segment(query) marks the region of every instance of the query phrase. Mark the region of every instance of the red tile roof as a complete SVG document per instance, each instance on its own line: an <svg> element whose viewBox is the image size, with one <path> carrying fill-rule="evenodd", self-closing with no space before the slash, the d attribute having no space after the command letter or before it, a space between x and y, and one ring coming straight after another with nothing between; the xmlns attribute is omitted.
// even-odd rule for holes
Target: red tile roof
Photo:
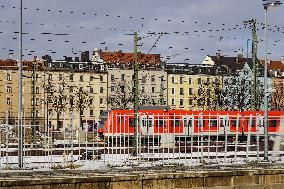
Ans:
<svg viewBox="0 0 284 189"><path fill-rule="evenodd" d="M280 61L275 61L271 60L270 63L269 65L268 63L268 69L271 70L283 70L284 72L284 63L283 63ZM265 60L260 60L263 65L265 62Z"/></svg>
<svg viewBox="0 0 284 189"><path fill-rule="evenodd" d="M132 64L134 61L134 53L124 53L120 51L116 52L99 52L99 54L102 60L107 63L115 63L119 64L123 63L128 64ZM149 65L158 66L161 64L160 54L148 54L138 53L138 63L141 64Z"/></svg>
<svg viewBox="0 0 284 189"><path fill-rule="evenodd" d="M18 61L10 59L5 60L1 60L0 58L0 69L18 69ZM30 70L28 69L32 69L33 65L33 61L23 61L23 69ZM40 66L40 68L43 68L43 64L41 62L37 62L38 66Z"/></svg>

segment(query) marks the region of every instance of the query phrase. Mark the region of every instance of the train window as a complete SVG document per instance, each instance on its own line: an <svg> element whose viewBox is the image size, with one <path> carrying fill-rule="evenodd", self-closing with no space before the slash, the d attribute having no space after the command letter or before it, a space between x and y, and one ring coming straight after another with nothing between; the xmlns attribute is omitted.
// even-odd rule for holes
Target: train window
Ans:
<svg viewBox="0 0 284 189"><path fill-rule="evenodd" d="M231 121L232 127L236 127L237 125L238 120L235 118L234 117Z"/></svg>
<svg viewBox="0 0 284 189"><path fill-rule="evenodd" d="M135 123L134 118L129 118L129 127L134 127L135 125Z"/></svg>
<svg viewBox="0 0 284 189"><path fill-rule="evenodd" d="M181 123L180 125L180 120L178 119L173 119L175 120L171 120L171 125L175 127L180 127Z"/></svg>
<svg viewBox="0 0 284 189"><path fill-rule="evenodd" d="M184 118L183 123L185 128L186 127L192 127L192 119L188 119Z"/></svg>
<svg viewBox="0 0 284 189"><path fill-rule="evenodd" d="M217 120L215 119L210 119L210 126L213 127L217 127Z"/></svg>
<svg viewBox="0 0 284 189"><path fill-rule="evenodd" d="M256 118L252 118L251 127L255 127L256 120L254 119Z"/></svg>
<svg viewBox="0 0 284 189"><path fill-rule="evenodd" d="M142 126L145 127L147 126L147 120L143 119L142 120Z"/></svg>
<svg viewBox="0 0 284 189"><path fill-rule="evenodd" d="M162 127L164 126L164 119L158 119L160 120L155 120L156 126L159 127L157 126Z"/></svg>
<svg viewBox="0 0 284 189"><path fill-rule="evenodd" d="M225 118L220 118L220 127L228 126L227 125L227 119Z"/></svg>
<svg viewBox="0 0 284 189"><path fill-rule="evenodd" d="M196 125L199 126L204 126L205 124L205 120L201 119L196 119L196 123L197 121Z"/></svg>
<svg viewBox="0 0 284 189"><path fill-rule="evenodd" d="M269 119L269 125L267 126L272 127L276 127L277 125L277 120L273 119Z"/></svg>

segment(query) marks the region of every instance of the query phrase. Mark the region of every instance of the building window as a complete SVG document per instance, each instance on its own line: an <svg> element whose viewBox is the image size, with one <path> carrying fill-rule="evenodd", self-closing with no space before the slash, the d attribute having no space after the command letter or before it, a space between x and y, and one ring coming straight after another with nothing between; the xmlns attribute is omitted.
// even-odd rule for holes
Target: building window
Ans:
<svg viewBox="0 0 284 189"><path fill-rule="evenodd" d="M211 91L210 89L207 89L207 94L209 98Z"/></svg>
<svg viewBox="0 0 284 189"><path fill-rule="evenodd" d="M36 104L34 104L38 106L40 103L40 99L38 98L36 98Z"/></svg>
<svg viewBox="0 0 284 189"><path fill-rule="evenodd" d="M189 105L192 105L193 104L193 100L191 99L189 99Z"/></svg>
<svg viewBox="0 0 284 189"><path fill-rule="evenodd" d="M111 92L114 92L115 91L115 87L113 86L111 86Z"/></svg>
<svg viewBox="0 0 284 189"><path fill-rule="evenodd" d="M93 105L93 99L92 97L89 101L89 104L92 105Z"/></svg>
<svg viewBox="0 0 284 189"><path fill-rule="evenodd" d="M103 75L100 75L100 81L103 82Z"/></svg>
<svg viewBox="0 0 284 189"><path fill-rule="evenodd" d="M183 106L183 99L180 99L180 106Z"/></svg>
<svg viewBox="0 0 284 189"><path fill-rule="evenodd" d="M151 75L151 82L155 82L155 75Z"/></svg>
<svg viewBox="0 0 284 189"><path fill-rule="evenodd" d="M35 81L38 81L39 75L37 73L35 76Z"/></svg>
<svg viewBox="0 0 284 189"><path fill-rule="evenodd" d="M189 95L192 95L192 88L189 88L189 92L188 90Z"/></svg>
<svg viewBox="0 0 284 189"><path fill-rule="evenodd" d="M48 80L52 80L52 74L48 74Z"/></svg>
<svg viewBox="0 0 284 189"><path fill-rule="evenodd" d="M80 87L79 90L79 92L83 92L83 87Z"/></svg>
<svg viewBox="0 0 284 189"><path fill-rule="evenodd" d="M207 84L211 83L210 82L210 78L207 78Z"/></svg>
<svg viewBox="0 0 284 189"><path fill-rule="evenodd" d="M152 93L155 93L155 87L152 87Z"/></svg>
<svg viewBox="0 0 284 189"><path fill-rule="evenodd" d="M71 81L73 81L74 77L74 74L70 74L69 79Z"/></svg>
<svg viewBox="0 0 284 189"><path fill-rule="evenodd" d="M90 116L93 116L93 110L90 110Z"/></svg>
<svg viewBox="0 0 284 189"><path fill-rule="evenodd" d="M175 94L175 91L173 87L172 90L172 94Z"/></svg>
<svg viewBox="0 0 284 189"><path fill-rule="evenodd" d="M192 79L190 78L189 77L188 84L192 84Z"/></svg>
<svg viewBox="0 0 284 189"><path fill-rule="evenodd" d="M11 100L12 99L8 97L6 100L6 104L9 105L13 104L12 103Z"/></svg>
<svg viewBox="0 0 284 189"><path fill-rule="evenodd" d="M207 106L210 106L211 104L211 102L209 98L207 101Z"/></svg>
<svg viewBox="0 0 284 189"><path fill-rule="evenodd" d="M172 77L172 83L175 83L175 79L176 78Z"/></svg>
<svg viewBox="0 0 284 189"><path fill-rule="evenodd" d="M40 91L39 87L36 87L36 89L35 93L38 94L40 93Z"/></svg>
<svg viewBox="0 0 284 189"><path fill-rule="evenodd" d="M201 84L202 80L201 78L198 78L198 84Z"/></svg>
<svg viewBox="0 0 284 189"><path fill-rule="evenodd" d="M11 81L12 80L11 73L7 73L6 75L6 79L7 81Z"/></svg>
<svg viewBox="0 0 284 189"><path fill-rule="evenodd" d="M70 92L71 94L74 90L74 87L72 86L69 87Z"/></svg>
<svg viewBox="0 0 284 189"><path fill-rule="evenodd" d="M80 76L80 81L83 81L83 75Z"/></svg>
<svg viewBox="0 0 284 189"><path fill-rule="evenodd" d="M172 101L172 105L175 105L175 99L173 98L170 100Z"/></svg>
<svg viewBox="0 0 284 189"><path fill-rule="evenodd" d="M184 89L182 88L180 88L180 95L184 95Z"/></svg>
<svg viewBox="0 0 284 189"><path fill-rule="evenodd" d="M93 89L94 88L90 87L90 93L93 93Z"/></svg>
<svg viewBox="0 0 284 189"><path fill-rule="evenodd" d="M111 74L111 81L113 82L115 79L113 74Z"/></svg>
<svg viewBox="0 0 284 189"><path fill-rule="evenodd" d="M121 93L125 93L125 86L120 86L120 89Z"/></svg>
<svg viewBox="0 0 284 189"><path fill-rule="evenodd" d="M103 87L100 87L100 93L103 93L104 91Z"/></svg>
<svg viewBox="0 0 284 189"><path fill-rule="evenodd" d="M146 83L146 76L142 76L142 83Z"/></svg>
<svg viewBox="0 0 284 189"><path fill-rule="evenodd" d="M59 74L59 79L60 81L63 80L63 74Z"/></svg>
<svg viewBox="0 0 284 189"><path fill-rule="evenodd" d="M198 91L198 95L202 95L202 89L199 88Z"/></svg>
<svg viewBox="0 0 284 189"><path fill-rule="evenodd" d="M100 98L100 104L103 104L103 98Z"/></svg>
<svg viewBox="0 0 284 189"><path fill-rule="evenodd" d="M93 81L94 77L92 76L90 76L90 81Z"/></svg>
<svg viewBox="0 0 284 189"><path fill-rule="evenodd" d="M125 81L125 74L121 74L121 81Z"/></svg>
<svg viewBox="0 0 284 189"><path fill-rule="evenodd" d="M180 77L180 84L183 84L183 77Z"/></svg>
<svg viewBox="0 0 284 189"><path fill-rule="evenodd" d="M141 92L144 93L145 91L145 86L141 86Z"/></svg>
<svg viewBox="0 0 284 189"><path fill-rule="evenodd" d="M6 86L6 93L12 93L12 87L10 86Z"/></svg>

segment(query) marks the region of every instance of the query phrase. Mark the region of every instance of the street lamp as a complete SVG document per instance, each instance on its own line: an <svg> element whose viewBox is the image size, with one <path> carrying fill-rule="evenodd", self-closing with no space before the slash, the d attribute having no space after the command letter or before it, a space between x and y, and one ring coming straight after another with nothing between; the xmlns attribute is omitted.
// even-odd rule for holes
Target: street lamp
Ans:
<svg viewBox="0 0 284 189"><path fill-rule="evenodd" d="M264 160L268 160L268 99L267 94L268 96L267 83L267 71L268 53L268 49L267 30L267 11L269 7L276 7L282 4L280 1L276 0L264 0L263 7L264 5L265 13L265 56L264 75L264 115L264 132L265 136L264 137Z"/></svg>

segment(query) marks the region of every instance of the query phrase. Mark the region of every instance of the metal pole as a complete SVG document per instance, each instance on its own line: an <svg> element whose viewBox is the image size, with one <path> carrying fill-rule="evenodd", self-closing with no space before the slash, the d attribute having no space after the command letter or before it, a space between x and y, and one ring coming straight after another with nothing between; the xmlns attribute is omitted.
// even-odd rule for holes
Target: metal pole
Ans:
<svg viewBox="0 0 284 189"><path fill-rule="evenodd" d="M33 117L32 132L33 141L32 141L34 145L36 142L36 135L35 120L35 107L36 103L35 92L35 76L36 62L36 58L38 57L34 56L33 68L32 77L32 87L33 85L32 89L34 90L32 90L33 106Z"/></svg>
<svg viewBox="0 0 284 189"><path fill-rule="evenodd" d="M138 93L138 66L137 49L137 40L138 42L137 32L134 32L134 66L134 125L134 150L133 155L138 155L138 140L137 136L138 128L138 104L139 100Z"/></svg>
<svg viewBox="0 0 284 189"><path fill-rule="evenodd" d="M22 28L23 30L22 23L23 19L22 10L22 0L20 0L20 9L19 28L19 61L18 80L18 168L21 169L23 168L23 135L22 116L22 75L22 34Z"/></svg>
<svg viewBox="0 0 284 189"><path fill-rule="evenodd" d="M267 71L268 53L268 47L267 30L267 7L265 7L265 58L264 75L264 160L267 161L268 159L268 107L267 90Z"/></svg>

